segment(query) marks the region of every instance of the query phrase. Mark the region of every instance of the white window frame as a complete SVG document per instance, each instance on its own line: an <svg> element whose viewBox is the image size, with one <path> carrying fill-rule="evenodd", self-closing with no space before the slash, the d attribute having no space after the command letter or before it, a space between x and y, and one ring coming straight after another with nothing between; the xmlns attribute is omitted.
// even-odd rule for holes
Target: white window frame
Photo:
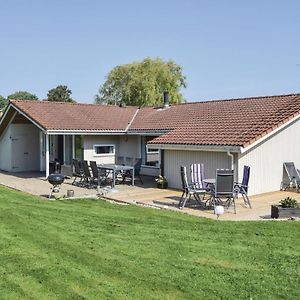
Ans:
<svg viewBox="0 0 300 300"><path fill-rule="evenodd" d="M146 147L146 153L149 154L159 154L159 149L148 148L147 144ZM156 151L151 151L154 150Z"/></svg>
<svg viewBox="0 0 300 300"><path fill-rule="evenodd" d="M96 157L111 156L115 156L115 145L113 144L97 144L93 145L93 156ZM97 154L95 150L96 150L96 147L113 147L113 153L105 153Z"/></svg>

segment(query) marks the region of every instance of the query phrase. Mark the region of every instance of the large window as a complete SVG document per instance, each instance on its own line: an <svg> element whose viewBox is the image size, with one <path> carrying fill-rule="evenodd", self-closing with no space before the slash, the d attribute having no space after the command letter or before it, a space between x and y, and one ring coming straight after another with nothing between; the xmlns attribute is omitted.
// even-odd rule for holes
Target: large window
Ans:
<svg viewBox="0 0 300 300"><path fill-rule="evenodd" d="M94 145L94 155L97 156L114 155L115 153L115 146L113 145Z"/></svg>

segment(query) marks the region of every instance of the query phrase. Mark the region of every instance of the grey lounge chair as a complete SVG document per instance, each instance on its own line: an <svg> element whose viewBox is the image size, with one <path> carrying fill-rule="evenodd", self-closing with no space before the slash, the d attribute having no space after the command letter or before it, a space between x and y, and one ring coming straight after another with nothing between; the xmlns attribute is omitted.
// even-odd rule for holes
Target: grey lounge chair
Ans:
<svg viewBox="0 0 300 300"><path fill-rule="evenodd" d="M296 188L297 192L299 192L300 186L300 177L297 169L296 168L294 163L292 162L284 162L283 165L283 176L281 184L280 190L286 190L286 189L291 187Z"/></svg>
<svg viewBox="0 0 300 300"><path fill-rule="evenodd" d="M91 180L92 178L89 166L87 161L85 160L83 160L82 163L82 165L84 173L84 180L85 186L90 186L91 184Z"/></svg>
<svg viewBox="0 0 300 300"><path fill-rule="evenodd" d="M228 208L233 204L234 209L234 213L236 213L236 208L235 201L236 193L234 189L234 172L233 170L225 169L217 169L216 172L216 182L214 190L212 194L212 199L214 210L216 205L222 205Z"/></svg>
<svg viewBox="0 0 300 300"><path fill-rule="evenodd" d="M106 181L108 177L108 173L105 170L101 169L99 170L97 166L96 161L90 161L90 165L92 173L92 176L91 181L94 185L99 186L100 186Z"/></svg>
<svg viewBox="0 0 300 300"><path fill-rule="evenodd" d="M250 175L250 167L248 166L244 166L243 172L243 176L242 183L235 183L234 186L235 192L238 194L236 195L241 194L243 198L244 202L245 205L250 207L252 209L250 201L248 197L248 186Z"/></svg>
<svg viewBox="0 0 300 300"><path fill-rule="evenodd" d="M80 180L79 179L79 184L81 184L84 179L84 172L81 166L81 165L77 159L73 159L72 161L73 169L74 167L73 175L74 179L72 183L72 185L75 185L76 179L79 178Z"/></svg>

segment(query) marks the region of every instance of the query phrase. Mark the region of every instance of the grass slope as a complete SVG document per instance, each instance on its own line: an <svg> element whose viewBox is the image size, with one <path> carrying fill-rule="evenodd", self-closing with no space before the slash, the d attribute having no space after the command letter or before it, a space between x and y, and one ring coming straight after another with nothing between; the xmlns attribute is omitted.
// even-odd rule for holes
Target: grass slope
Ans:
<svg viewBox="0 0 300 300"><path fill-rule="evenodd" d="M221 222L192 217L178 213L143 208L136 206L121 206L93 200L63 201L50 202L15 191L0 187L0 298L5 299L251 299L300 299L299 283L300 263L300 222Z"/></svg>

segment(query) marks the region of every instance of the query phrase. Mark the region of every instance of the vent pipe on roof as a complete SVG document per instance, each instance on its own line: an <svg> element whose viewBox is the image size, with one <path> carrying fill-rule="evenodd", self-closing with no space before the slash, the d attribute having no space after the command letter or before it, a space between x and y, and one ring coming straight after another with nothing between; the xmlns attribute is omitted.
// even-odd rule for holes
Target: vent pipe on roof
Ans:
<svg viewBox="0 0 300 300"><path fill-rule="evenodd" d="M164 108L168 108L169 106L169 92L167 91L166 90L163 94L163 106Z"/></svg>

